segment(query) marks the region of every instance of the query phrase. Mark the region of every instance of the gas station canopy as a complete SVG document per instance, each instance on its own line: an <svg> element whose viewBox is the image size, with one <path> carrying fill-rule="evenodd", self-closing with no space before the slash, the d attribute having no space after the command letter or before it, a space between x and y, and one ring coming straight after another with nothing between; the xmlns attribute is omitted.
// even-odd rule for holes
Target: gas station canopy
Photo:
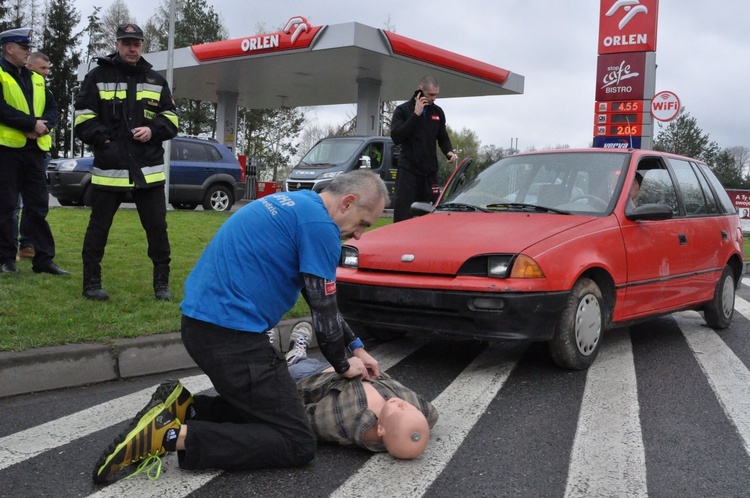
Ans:
<svg viewBox="0 0 750 498"><path fill-rule="evenodd" d="M292 17L281 32L221 41L173 50L173 94L178 97L218 103L217 127L229 124L226 130L217 130L229 146L233 146L237 107L252 108L292 107L357 103L357 134L375 134L379 128L377 109L380 101L403 101L409 99L421 78L428 74L436 77L440 85L440 98L523 94L524 78L507 70L393 33L354 22L327 26L311 26L304 17ZM168 67L168 51L144 54L145 59L164 75ZM81 66L78 77L83 78L88 68Z"/></svg>

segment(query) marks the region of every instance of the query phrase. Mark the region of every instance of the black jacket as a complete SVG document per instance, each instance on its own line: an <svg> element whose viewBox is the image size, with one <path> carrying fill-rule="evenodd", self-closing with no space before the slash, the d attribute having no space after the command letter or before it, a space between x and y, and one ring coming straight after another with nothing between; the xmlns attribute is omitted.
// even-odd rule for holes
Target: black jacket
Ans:
<svg viewBox="0 0 750 498"><path fill-rule="evenodd" d="M416 100L412 99L398 106L394 112L391 125L391 137L396 145L401 145L401 153L399 157L398 167L422 175L436 174L438 170L436 143L447 157L448 152L452 151L452 145L446 129L446 122L443 110L435 104L425 106L423 114L418 116L414 112Z"/></svg>
<svg viewBox="0 0 750 498"><path fill-rule="evenodd" d="M146 182L142 168L164 164L164 150L161 143L174 137L178 130L174 102L166 80L154 70L142 57L136 65L128 65L115 53L98 59L98 65L87 74L75 102L76 115L75 120L76 135L84 142L94 147L94 168L105 170L128 170L131 182L137 187L163 185L165 181L155 182ZM144 143L133 139L131 129L142 126L150 126L153 138Z"/></svg>

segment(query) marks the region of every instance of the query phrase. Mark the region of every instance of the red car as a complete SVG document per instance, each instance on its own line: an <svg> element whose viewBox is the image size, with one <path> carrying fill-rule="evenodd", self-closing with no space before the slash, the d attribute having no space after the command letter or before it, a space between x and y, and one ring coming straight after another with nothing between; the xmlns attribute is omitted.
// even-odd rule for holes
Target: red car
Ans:
<svg viewBox="0 0 750 498"><path fill-rule="evenodd" d="M384 341L408 332L446 334L465 338L546 341L555 362L566 369L586 369L596 360L602 331L686 309L703 310L707 325L720 329L728 327L733 317L735 292L744 271L742 234L738 215L720 182L704 163L689 158L647 150L571 149L518 154L480 168L468 158L452 175L436 204L414 203L412 211L422 216L370 231L359 240L345 243L337 275L339 309L350 324Z"/></svg>

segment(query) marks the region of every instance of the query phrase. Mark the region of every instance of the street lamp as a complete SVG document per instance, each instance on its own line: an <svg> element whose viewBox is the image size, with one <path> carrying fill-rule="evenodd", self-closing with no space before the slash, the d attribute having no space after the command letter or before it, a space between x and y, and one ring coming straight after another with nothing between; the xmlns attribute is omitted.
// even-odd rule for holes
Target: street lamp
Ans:
<svg viewBox="0 0 750 498"><path fill-rule="evenodd" d="M70 112L70 127L71 125L70 134L70 158L74 158L74 135L75 113L75 109L74 105L75 101L75 97L81 87L75 86L71 89Z"/></svg>

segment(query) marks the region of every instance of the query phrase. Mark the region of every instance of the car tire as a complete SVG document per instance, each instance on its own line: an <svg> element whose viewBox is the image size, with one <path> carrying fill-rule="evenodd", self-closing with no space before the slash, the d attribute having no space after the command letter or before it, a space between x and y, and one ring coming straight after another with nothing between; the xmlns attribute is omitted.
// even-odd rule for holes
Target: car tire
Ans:
<svg viewBox="0 0 750 498"><path fill-rule="evenodd" d="M178 210L194 210L197 206L197 204L187 203L171 203L172 207Z"/></svg>
<svg viewBox="0 0 750 498"><path fill-rule="evenodd" d="M549 350L554 361L559 367L575 370L584 370L592 365L599 351L604 323L604 302L601 291L595 282L587 278L580 278L572 288L567 302L556 325L554 336L549 343Z"/></svg>
<svg viewBox="0 0 750 498"><path fill-rule="evenodd" d="M203 201L203 206L204 210L223 211L229 211L233 205L234 201L231 191L225 185L213 185L208 190Z"/></svg>
<svg viewBox="0 0 750 498"><path fill-rule="evenodd" d="M399 339L405 336L408 332L385 329L371 327L367 327L364 329L366 334L377 340L381 342L388 342Z"/></svg>
<svg viewBox="0 0 750 498"><path fill-rule="evenodd" d="M734 311L735 299L735 283L734 274L731 267L728 264L724 269L720 278L716 286L714 295L712 299L704 308L704 317L708 326L714 329L725 329L729 327L731 323Z"/></svg>

